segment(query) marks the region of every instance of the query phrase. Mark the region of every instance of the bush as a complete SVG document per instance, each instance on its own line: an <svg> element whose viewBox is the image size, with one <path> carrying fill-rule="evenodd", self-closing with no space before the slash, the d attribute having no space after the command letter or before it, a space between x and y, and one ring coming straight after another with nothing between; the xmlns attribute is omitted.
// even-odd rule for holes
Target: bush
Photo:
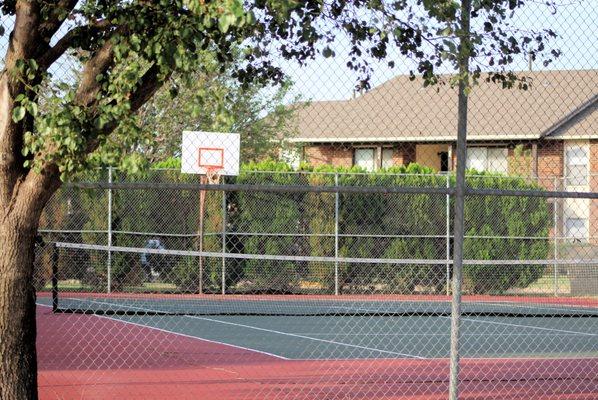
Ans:
<svg viewBox="0 0 598 400"><path fill-rule="evenodd" d="M338 253L340 257L444 260L446 256L447 219L452 233L452 216L447 214L446 194L376 193L340 193L338 213L339 242ZM335 193L256 191L236 191L226 193L226 250L230 253L334 257L335 252ZM464 258L485 260L502 259L516 260L545 259L549 251L547 239L523 240L517 237L547 238L550 224L549 208L545 199L537 197L468 196L465 205L465 227ZM266 161L243 165L239 177L227 177L227 183L262 185L330 186L335 185L370 187L443 187L456 184L454 175L438 175L431 169L414 164L368 173L358 168L302 166L298 172L285 163ZM334 263L227 258L225 267L227 292L298 292L306 290L332 293L335 285ZM150 190L126 192L115 190L114 218L117 229L147 232L186 233L198 231L198 192L193 190L179 192ZM444 294L446 279L446 265L339 263L339 289L343 292L411 293L425 291ZM466 265L463 270L465 291L472 293L503 293L512 288L528 286L544 273L545 267L523 263L515 265ZM221 252L223 223L222 192L206 191L204 250ZM471 171L466 184L475 188L542 190L539 186L524 179ZM198 286L198 259L184 259L169 263L174 281L180 289L196 291ZM222 259L206 257L203 286L206 291L219 292L221 288ZM114 281L125 285L137 282L135 260L115 259L113 263ZM119 177L115 179L146 179L169 182L194 182L198 178L171 171L149 172L147 177ZM197 238L179 238L168 236L161 238L166 248L197 249ZM92 195L84 193L80 201L93 221L106 221ZM142 246L147 238L115 235L115 245ZM448 209L453 210L452 198Z"/></svg>
<svg viewBox="0 0 598 400"><path fill-rule="evenodd" d="M452 217L446 214L446 194L341 193L339 208L339 256L355 258L446 259L446 220L452 233ZM485 260L500 259L519 260L547 258L548 242L542 239L530 242L516 237L547 238L550 221L546 200L541 198L519 197L469 196L465 206L466 239L464 245L464 258ZM283 194L263 192L245 195L245 203L239 202L240 215L252 232L275 232L273 225L289 227L297 225L296 232L315 233L306 240L295 239L295 244L310 256L334 256L334 193ZM255 172L261 168L289 172L288 166L270 163L262 165L253 164L252 183L334 185L336 172L339 185L372 186L446 187L447 183L454 187L456 177L436 175L431 169L414 164L371 173L355 168L314 167L304 166L300 174L261 175L261 181ZM341 292L376 292L411 293L423 290L437 293L445 291L447 265L341 263L339 267L339 284ZM471 293L502 293L511 288L528 286L544 273L544 267L523 263L519 265L468 265L464 267L464 289ZM300 276L330 293L334 285L334 266L311 261L304 270L296 263L279 268L277 273L287 276ZM523 179L470 171L467 181L469 186L483 188L541 190L539 186ZM244 240L244 252L256 254L288 254L292 244L285 238L253 238ZM265 285L276 277L264 271L268 262L246 262L246 268L256 281L259 274ZM246 176L238 181L249 182ZM448 209L453 209L452 199ZM405 236L392 239L393 235ZM247 208L258 212L247 212Z"/></svg>
<svg viewBox="0 0 598 400"><path fill-rule="evenodd" d="M497 259L524 260L547 259L549 250L548 241L543 239L548 237L550 223L549 208L546 199L534 197L496 196L468 196L465 201L465 216L466 238L464 242L464 258L487 260ZM518 265L468 265L463 267L464 290L473 293L503 293L508 289L517 287L521 288L526 287L543 275L546 267L524 263ZM489 187L499 189L541 190L537 184L527 182L522 178L515 178L475 172L476 176L467 178L468 186L476 188ZM518 237L532 237L540 239L514 239Z"/></svg>
<svg viewBox="0 0 598 400"><path fill-rule="evenodd" d="M239 191L231 200L237 212L228 219L234 232L250 233L250 235L240 237L244 253L251 254L290 255L299 253L306 247L303 239L287 234L295 234L302 223L304 193L252 192ZM285 261L250 259L239 262L242 266L242 279L234 279L241 286L239 290L255 292L284 293L296 291L303 267L300 263ZM242 184L297 185L306 185L305 177L291 171L287 165L282 163L266 162L259 164L249 164L237 178L235 183ZM278 174L263 174L261 169L278 171ZM251 233L259 233L268 235L251 235Z"/></svg>

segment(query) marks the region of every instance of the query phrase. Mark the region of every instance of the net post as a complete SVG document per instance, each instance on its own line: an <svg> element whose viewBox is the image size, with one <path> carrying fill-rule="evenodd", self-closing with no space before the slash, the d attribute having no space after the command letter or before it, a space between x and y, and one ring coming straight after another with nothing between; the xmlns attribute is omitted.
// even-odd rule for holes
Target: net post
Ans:
<svg viewBox="0 0 598 400"><path fill-rule="evenodd" d="M226 192L224 189L222 192L222 254L223 252L222 261L222 272L221 285L222 295L226 294L226 243L227 212Z"/></svg>
<svg viewBox="0 0 598 400"><path fill-rule="evenodd" d="M457 135L457 163L454 212L453 277L453 289L451 305L450 365L449 388L449 400L459 400L460 340L461 302L464 231L464 215L465 193L466 188L465 175L467 155L467 124L468 110L469 62L471 41L469 36L472 0L462 0L461 5L460 25L461 31L459 42L460 46L458 57L459 67L458 116Z"/></svg>
<svg viewBox="0 0 598 400"><path fill-rule="evenodd" d="M449 296L450 294L450 196L448 193L446 196L446 206L445 210L446 216L446 274L446 295ZM450 175L447 171L446 178L446 188L449 189L450 187Z"/></svg>
<svg viewBox="0 0 598 400"><path fill-rule="evenodd" d="M198 293L203 295L203 268L204 270L203 261L203 251L204 227L203 229L204 221L204 217L205 197L206 191L202 189L199 194L199 219L198 236L199 244L198 242L199 260L199 266L198 264L199 272ZM200 175L200 184L205 184L205 175Z"/></svg>
<svg viewBox="0 0 598 400"><path fill-rule="evenodd" d="M58 309L58 271L59 251L56 243L52 243L52 251L51 266L52 270L51 277L51 282L52 290L51 288L52 296L52 310L55 314Z"/></svg>
<svg viewBox="0 0 598 400"><path fill-rule="evenodd" d="M335 212L334 216L335 220L335 249L334 278L334 294L338 296L339 294L339 265L338 261L339 245L339 203L340 199L338 190L335 193ZM335 173L335 186L338 186L339 182L338 177L338 173Z"/></svg>
<svg viewBox="0 0 598 400"><path fill-rule="evenodd" d="M108 226L107 233L107 242L109 249L112 245L112 206L113 196L112 190L110 187L108 190L108 199L107 222ZM110 249L107 254L107 289L107 293L111 293L111 274L112 258L112 254ZM111 185L113 182L113 170L111 166L108 169L108 183Z"/></svg>

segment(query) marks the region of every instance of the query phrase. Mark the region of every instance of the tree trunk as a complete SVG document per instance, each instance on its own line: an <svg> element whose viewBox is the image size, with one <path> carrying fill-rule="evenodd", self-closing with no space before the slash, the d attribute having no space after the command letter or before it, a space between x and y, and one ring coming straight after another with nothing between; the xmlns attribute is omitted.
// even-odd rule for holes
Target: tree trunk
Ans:
<svg viewBox="0 0 598 400"><path fill-rule="evenodd" d="M54 165L38 173L31 171L17 179L12 189L13 194L9 202L0 202L0 400L37 400L36 319L35 291L33 278L34 268L34 243L41 213L47 202L60 185L58 170ZM0 174L0 184L6 184L8 176Z"/></svg>
<svg viewBox="0 0 598 400"><path fill-rule="evenodd" d="M7 400L37 399L36 329L35 312L35 292L33 280L34 237L36 230L38 218L34 213L23 217L11 212L0 225L0 371L0 399Z"/></svg>

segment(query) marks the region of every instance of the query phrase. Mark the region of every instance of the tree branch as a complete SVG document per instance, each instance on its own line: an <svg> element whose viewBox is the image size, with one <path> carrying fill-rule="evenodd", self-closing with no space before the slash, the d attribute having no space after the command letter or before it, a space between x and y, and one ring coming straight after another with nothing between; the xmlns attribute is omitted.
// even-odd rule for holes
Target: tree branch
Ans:
<svg viewBox="0 0 598 400"><path fill-rule="evenodd" d="M170 75L165 77L162 79L158 79L160 72L159 67L154 64L146 71L139 81L140 83L135 91L130 94L131 111L134 113L138 111L146 102L150 100L155 93L163 86L164 82L169 79ZM109 135L117 128L118 123L114 122L106 125L94 138L90 138L87 145L86 152L90 153L96 150L99 145L99 137Z"/></svg>
<svg viewBox="0 0 598 400"><path fill-rule="evenodd" d="M20 59L27 59L32 58L39 46L39 25L40 21L39 8L37 2L22 0L17 2L16 9L16 16L13 30L10 35L9 45L5 59L5 69L8 70L14 68L16 61Z"/></svg>
<svg viewBox="0 0 598 400"><path fill-rule="evenodd" d="M49 48L44 54L39 57L38 62L42 70L46 70L70 48L74 48L74 45L78 39L86 37L91 38L99 33L108 29L112 26L108 20L104 20L94 24L95 25L89 25L77 27L66 33L54 46Z"/></svg>
<svg viewBox="0 0 598 400"><path fill-rule="evenodd" d="M75 96L75 102L80 105L87 107L93 104L96 100L96 96L100 89L101 85L96 78L100 74L106 72L114 62L113 44L110 39L106 39L106 42L86 64L82 72L80 83Z"/></svg>
<svg viewBox="0 0 598 400"><path fill-rule="evenodd" d="M26 120L15 123L12 118L14 106L14 98L26 90L24 82L12 73L6 73L6 71L16 72L16 64L18 60L31 58L38 50L40 44L38 30L40 16L37 2L22 0L16 3L15 12L16 16L13 30L10 35L8 48L4 59L5 63L4 72L0 77L0 207L6 208L12 197L14 188L24 171L22 163L21 149L23 141L23 133Z"/></svg>
<svg viewBox="0 0 598 400"><path fill-rule="evenodd" d="M48 4L49 11L50 15L39 27L39 32L41 37L48 45L51 39L66 19L68 19L78 2L78 0L58 0L58 1L51 2L56 4Z"/></svg>
<svg viewBox="0 0 598 400"><path fill-rule="evenodd" d="M140 80L140 83L136 91L132 93L130 98L132 111L135 112L139 110L156 92L163 85L165 81L169 79L169 75L163 79L158 79L160 72L159 67L154 63L145 73Z"/></svg>

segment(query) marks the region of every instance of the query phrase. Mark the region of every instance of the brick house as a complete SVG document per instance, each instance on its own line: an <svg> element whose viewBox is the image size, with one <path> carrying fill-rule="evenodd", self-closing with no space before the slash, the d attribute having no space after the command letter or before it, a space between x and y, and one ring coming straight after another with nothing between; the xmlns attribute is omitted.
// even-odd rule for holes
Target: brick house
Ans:
<svg viewBox="0 0 598 400"><path fill-rule="evenodd" d="M475 87L469 98L468 143L467 167L532 178L548 189L584 191L598 191L598 70L593 70L524 72L532 80L529 90L505 89L494 83L482 82ZM293 156L315 165L328 164L342 166L358 165L369 170L417 162L441 172L454 170L456 164L457 90L447 85L424 88L420 79L411 81L408 76L399 76L363 94L348 100L311 102L297 111L297 135L289 140L297 145L299 153ZM583 240L598 237L598 202L584 199L580 200L568 199L563 202L559 225L563 235Z"/></svg>

